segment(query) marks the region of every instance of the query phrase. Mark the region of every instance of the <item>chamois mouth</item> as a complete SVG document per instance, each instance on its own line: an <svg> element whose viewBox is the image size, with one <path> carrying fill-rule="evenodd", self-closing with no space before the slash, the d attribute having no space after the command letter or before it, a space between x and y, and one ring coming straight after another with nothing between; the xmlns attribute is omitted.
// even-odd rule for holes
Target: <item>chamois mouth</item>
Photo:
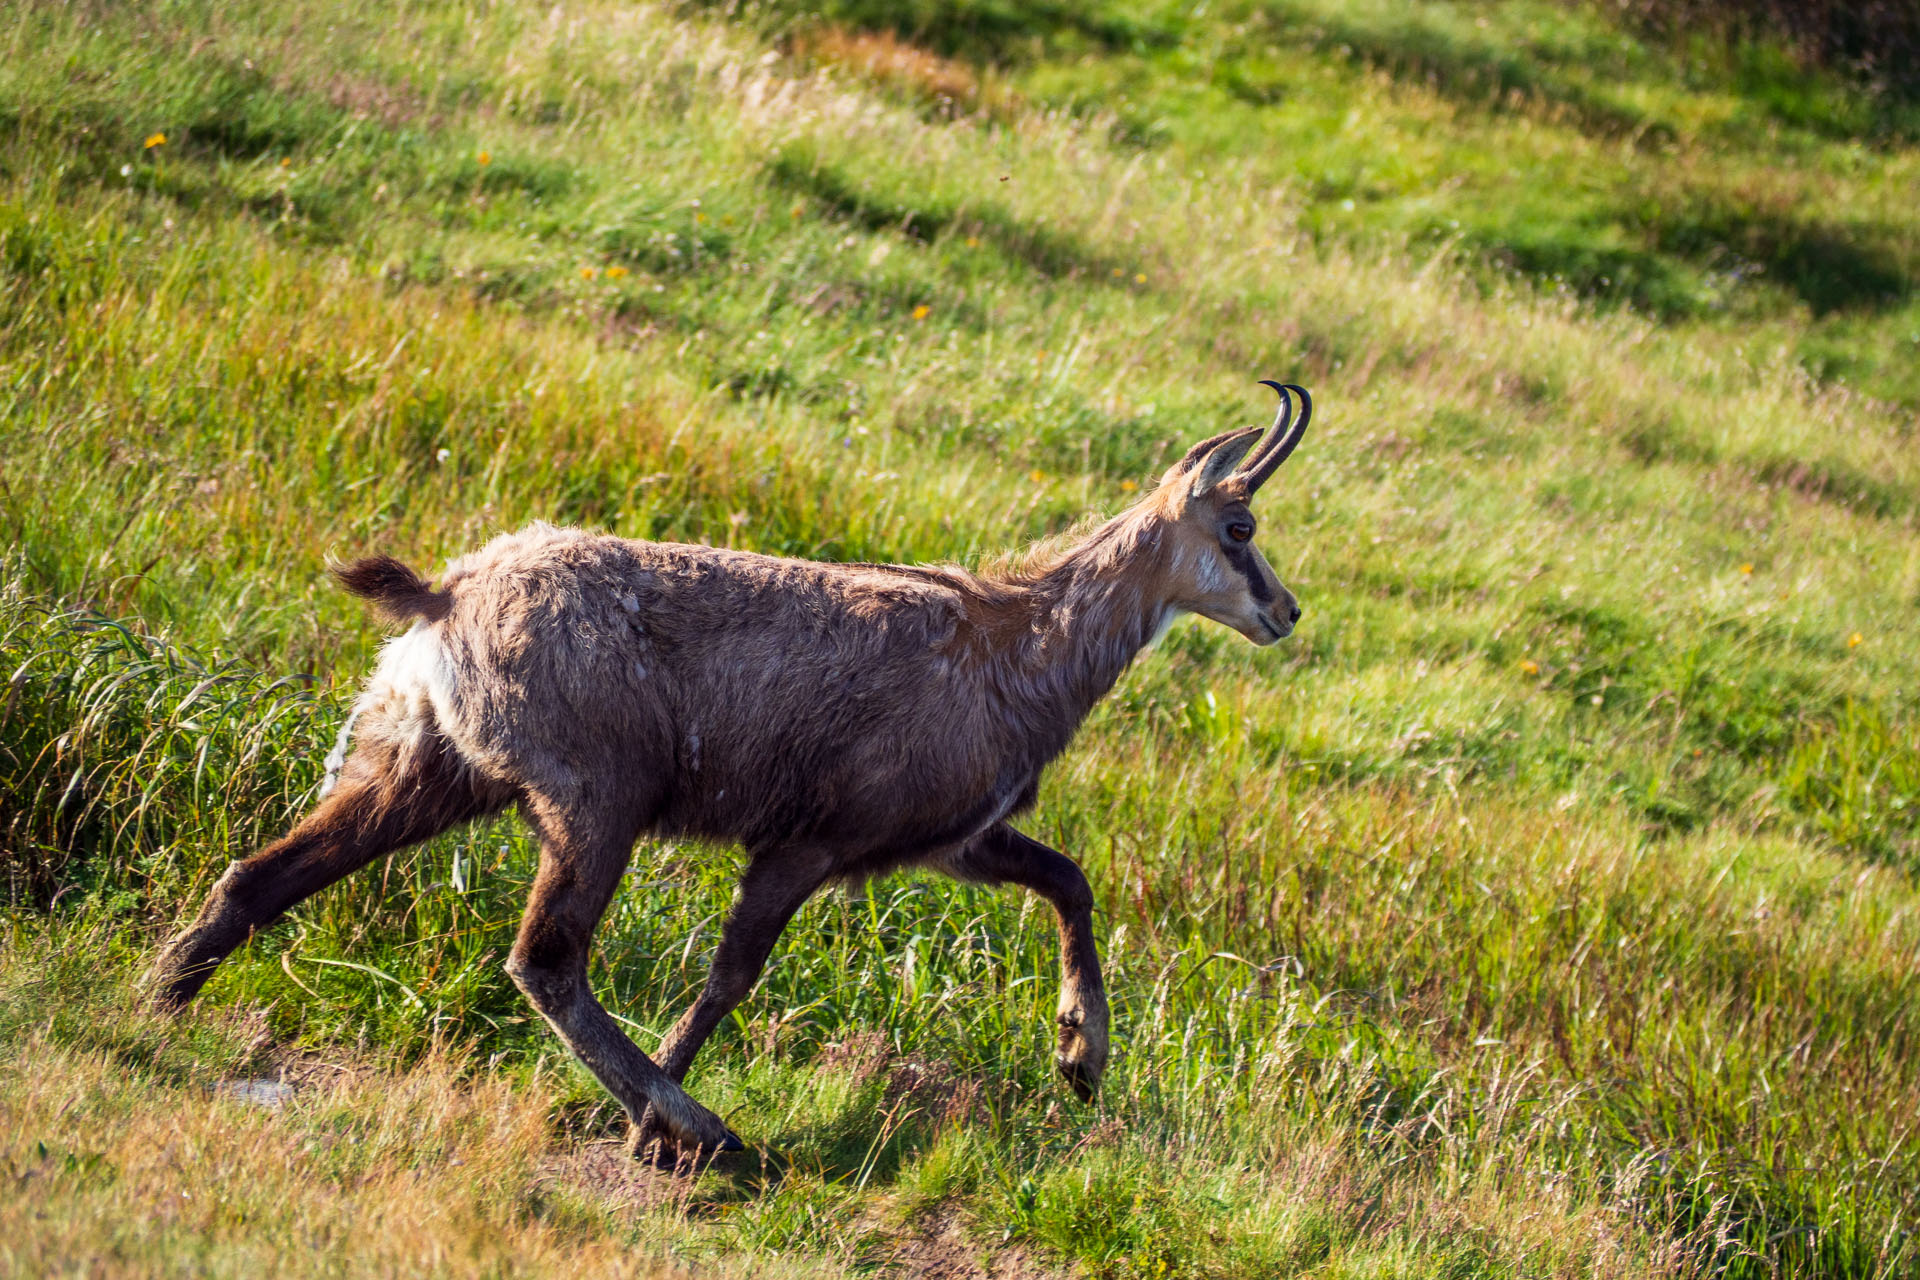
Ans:
<svg viewBox="0 0 1920 1280"><path fill-rule="evenodd" d="M1255 614L1259 621L1274 641L1282 640L1292 633L1293 627L1290 623L1283 627L1265 612Z"/></svg>

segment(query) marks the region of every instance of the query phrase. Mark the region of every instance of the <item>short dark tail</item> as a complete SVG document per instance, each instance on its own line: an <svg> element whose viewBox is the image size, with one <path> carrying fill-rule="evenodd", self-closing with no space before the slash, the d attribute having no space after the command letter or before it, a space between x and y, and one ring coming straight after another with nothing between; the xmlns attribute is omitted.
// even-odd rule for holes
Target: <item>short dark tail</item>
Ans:
<svg viewBox="0 0 1920 1280"><path fill-rule="evenodd" d="M403 622L421 618L438 622L451 612L452 596L444 591L439 591L409 567L393 557L381 555L329 566L334 577L349 593L372 601L383 616L395 622Z"/></svg>

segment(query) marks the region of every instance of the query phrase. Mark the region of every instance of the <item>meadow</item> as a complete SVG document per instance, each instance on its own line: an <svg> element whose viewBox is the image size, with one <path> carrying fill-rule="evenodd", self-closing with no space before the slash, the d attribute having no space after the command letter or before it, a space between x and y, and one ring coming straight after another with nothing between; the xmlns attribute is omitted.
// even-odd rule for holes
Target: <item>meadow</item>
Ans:
<svg viewBox="0 0 1920 1280"><path fill-rule="evenodd" d="M1219 1276L1920 1276L1920 699L1920 450L1920 106L1776 45L1634 25L1619 7L1493 0L825 5L50 3L8 0L0 82L0 1036L0 1271L11 1274ZM623 1118L525 1005L501 969L533 865L517 818L434 840L321 894L230 960L182 1021L142 1009L140 969L218 875L310 804L348 702L386 633L325 577L325 559L385 551L426 569L533 518L810 558L983 564L1130 503L1190 441L1269 415L1268 376L1315 391L1313 433L1258 500L1262 548L1306 611L1295 637L1269 650L1189 618L1132 669L1051 774L1028 828L1087 867L1114 1008L1115 1064L1090 1107L1052 1078L1052 913L1019 895L909 875L819 897L794 921L759 987L696 1062L689 1084L753 1149L678 1182L619 1157ZM647 1047L696 992L738 869L735 851L643 841L594 954L595 989Z"/></svg>

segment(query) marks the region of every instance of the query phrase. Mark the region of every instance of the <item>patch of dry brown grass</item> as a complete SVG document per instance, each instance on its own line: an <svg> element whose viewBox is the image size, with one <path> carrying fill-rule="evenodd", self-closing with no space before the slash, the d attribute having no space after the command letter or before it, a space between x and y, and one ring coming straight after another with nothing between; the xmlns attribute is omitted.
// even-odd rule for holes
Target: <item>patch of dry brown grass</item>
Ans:
<svg viewBox="0 0 1920 1280"><path fill-rule="evenodd" d="M308 1066L291 1095L275 1106L240 1100L201 1082L176 1086L145 1082L108 1054L77 1052L37 1036L0 1069L0 1173L10 1188L0 1199L0 1273L22 1276L144 1276L184 1269L201 1276L476 1276L663 1277L689 1274L657 1246L636 1248L629 1215L635 1198L611 1195L601 1181L566 1176L547 1126L551 1097L544 1087L495 1078L462 1079L452 1059L437 1056L406 1072L354 1066ZM736 1262L700 1274L801 1274L785 1263Z"/></svg>
<svg viewBox="0 0 1920 1280"><path fill-rule="evenodd" d="M827 25L804 35L798 42L799 50L818 62L846 69L871 83L927 99L950 110L968 110L982 103L982 82L972 68L902 40L890 32L865 32Z"/></svg>

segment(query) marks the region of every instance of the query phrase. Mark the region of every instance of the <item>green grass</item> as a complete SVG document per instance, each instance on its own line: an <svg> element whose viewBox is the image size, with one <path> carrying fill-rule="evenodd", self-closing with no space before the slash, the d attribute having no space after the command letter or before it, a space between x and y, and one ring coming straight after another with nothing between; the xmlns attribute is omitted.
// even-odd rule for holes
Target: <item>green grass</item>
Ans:
<svg viewBox="0 0 1920 1280"><path fill-rule="evenodd" d="M763 10L352 9L288 0L243 11L184 2L129 12L14 5L0 79L0 587L1 1111L15 1196L0 1264L387 1273L399 1264L467 1275L617 1270L619 1256L780 1273L910 1273L930 1252L1096 1276L1915 1275L1916 993L1916 512L1913 108L1756 47L1653 41L1586 7L1539 4ZM142 960L230 861L282 831L306 802L379 629L324 581L323 557L386 550L426 567L533 517L829 559L980 560L1124 504L1186 442L1261 415L1258 376L1306 382L1321 406L1312 437L1261 498L1264 549L1307 610L1298 635L1272 651L1186 621L1128 675L1048 781L1033 830L1088 865L1113 989L1117 1059L1100 1103L1084 1109L1050 1079L1052 924L1020 897L907 876L811 903L694 1072L693 1089L760 1147L745 1164L663 1192L567 1171L617 1129L610 1102L537 1023L500 969L532 868L528 835L511 819L442 839L315 898L221 969L198 1014L167 1028L131 1007ZM593 981L646 1043L692 998L732 887L731 852L647 842L602 931ZM226 1160L227 1217L181 1215L193 1174L145 1152L177 1115ZM920 41L973 96L934 101L921 63L866 68L844 52L878 30ZM205 1101L218 1080L272 1070L301 1082L283 1112Z"/></svg>

